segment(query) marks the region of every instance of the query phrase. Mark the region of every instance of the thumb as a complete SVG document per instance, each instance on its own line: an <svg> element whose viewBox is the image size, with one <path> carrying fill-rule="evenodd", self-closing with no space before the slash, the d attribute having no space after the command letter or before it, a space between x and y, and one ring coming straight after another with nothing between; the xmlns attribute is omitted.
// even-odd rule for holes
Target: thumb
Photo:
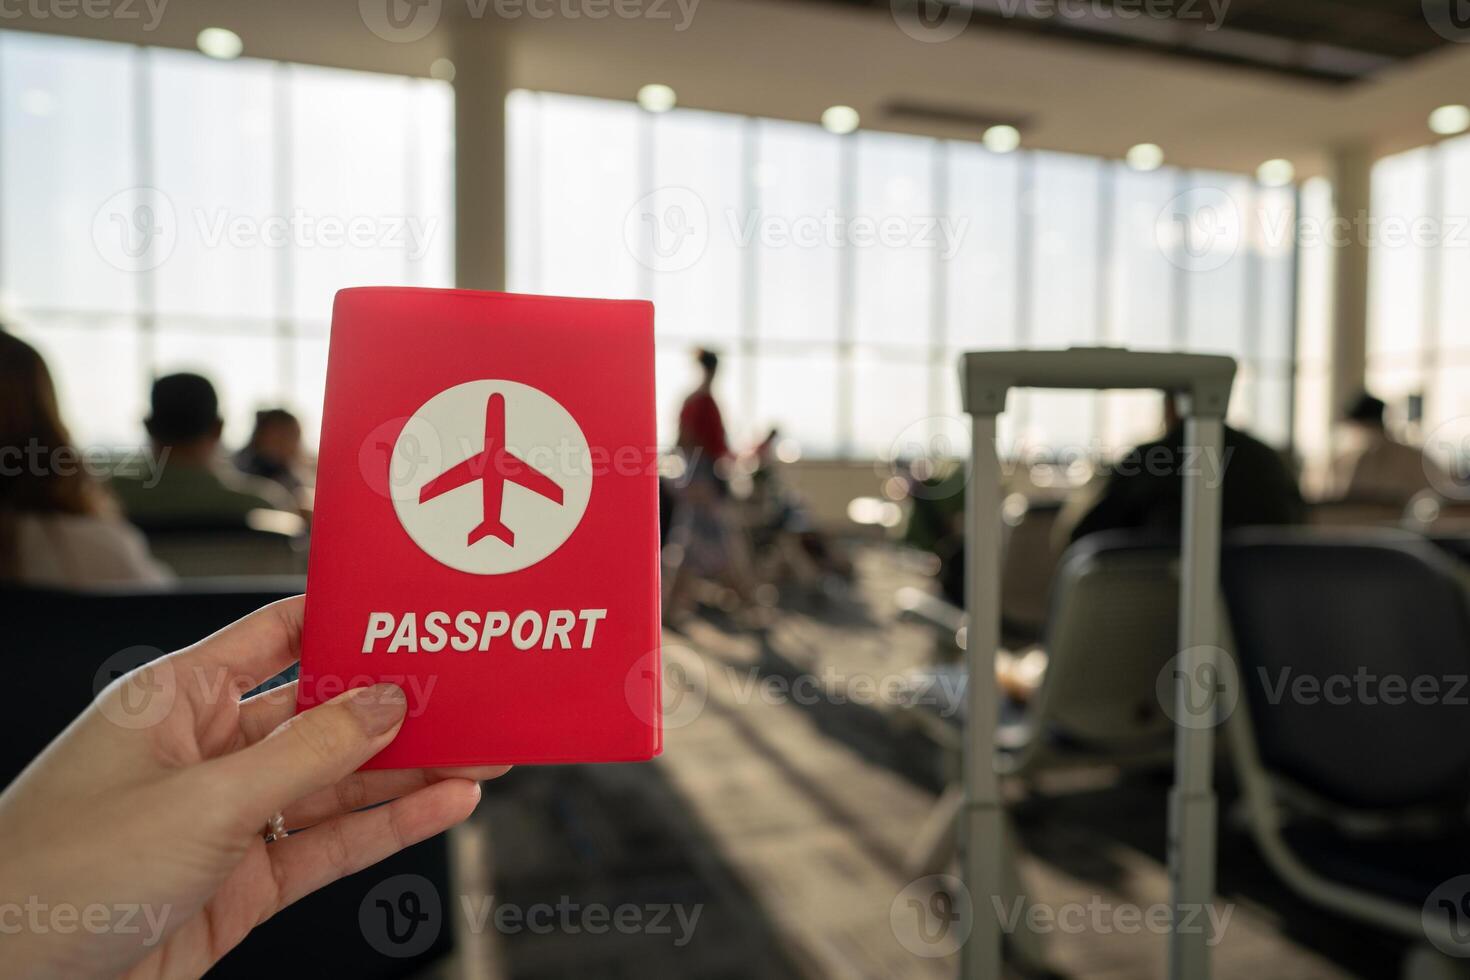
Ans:
<svg viewBox="0 0 1470 980"><path fill-rule="evenodd" d="M386 683L352 690L289 719L257 743L213 763L228 790L240 800L239 810L255 827L305 795L331 785L358 769L361 765L392 741L406 715L406 698L403 690L394 684Z"/></svg>

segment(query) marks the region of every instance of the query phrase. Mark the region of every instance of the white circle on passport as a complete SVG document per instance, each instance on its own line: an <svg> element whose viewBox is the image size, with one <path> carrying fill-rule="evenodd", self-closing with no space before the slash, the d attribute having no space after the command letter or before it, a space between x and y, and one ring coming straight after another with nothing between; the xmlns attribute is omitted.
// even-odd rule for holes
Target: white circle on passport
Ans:
<svg viewBox="0 0 1470 980"><path fill-rule="evenodd" d="M484 575L506 574L527 568L554 553L578 527L590 497L593 473L589 444L576 420L560 403L535 387L508 380L477 380L456 385L432 397L408 419L397 439L391 459L417 461L419 465L390 468L390 496L402 527L418 547L440 563L463 572Z"/></svg>

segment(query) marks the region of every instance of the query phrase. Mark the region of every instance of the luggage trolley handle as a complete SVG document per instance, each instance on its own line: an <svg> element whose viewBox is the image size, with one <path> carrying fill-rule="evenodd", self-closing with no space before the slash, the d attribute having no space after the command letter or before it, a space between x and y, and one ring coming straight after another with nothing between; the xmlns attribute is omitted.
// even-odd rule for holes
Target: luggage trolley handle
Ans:
<svg viewBox="0 0 1470 980"><path fill-rule="evenodd" d="M1223 423L1237 364L1228 356L1074 347L1062 350L988 351L963 354L961 367L964 410L972 416L972 468L967 487L966 599L968 616L969 726L964 742L965 804L961 823L962 875L971 897L973 927L961 957L964 980L999 980L1002 932L990 898L1002 894L1004 822L994 764L997 699L994 662L1000 631L1000 468L996 444L996 420L1011 388L1160 389L1182 395L1186 445L1217 458L1223 447ZM1210 935L1198 927L1214 890L1216 804L1213 792L1213 727L1207 724L1181 724L1176 728L1174 785L1170 795L1168 855L1174 923L1169 942L1169 976L1175 980L1208 980ZM1217 603L1221 488L1203 476L1216 468L1197 467L1185 476L1180 595L1180 649L1175 718L1188 719L1198 714L1188 702L1190 677L1211 676L1218 640Z"/></svg>

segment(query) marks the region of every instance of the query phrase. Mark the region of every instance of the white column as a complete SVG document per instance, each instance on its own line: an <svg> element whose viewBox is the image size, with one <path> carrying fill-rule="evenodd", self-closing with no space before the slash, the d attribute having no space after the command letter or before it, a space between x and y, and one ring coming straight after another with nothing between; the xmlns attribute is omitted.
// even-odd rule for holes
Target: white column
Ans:
<svg viewBox="0 0 1470 980"><path fill-rule="evenodd" d="M1333 187L1334 217L1347 221L1347 231L1332 243L1333 297L1332 330L1330 345L1331 362L1328 391L1330 420L1338 420L1355 394L1364 387L1366 370L1369 244L1367 239L1366 220L1370 212L1372 154L1366 146L1337 147L1332 156L1330 178Z"/></svg>
<svg viewBox="0 0 1470 980"><path fill-rule="evenodd" d="M494 16L462 19L452 22L452 60L455 66L455 282L459 288L503 290L506 284L506 160L505 99L510 89L509 42L503 27Z"/></svg>

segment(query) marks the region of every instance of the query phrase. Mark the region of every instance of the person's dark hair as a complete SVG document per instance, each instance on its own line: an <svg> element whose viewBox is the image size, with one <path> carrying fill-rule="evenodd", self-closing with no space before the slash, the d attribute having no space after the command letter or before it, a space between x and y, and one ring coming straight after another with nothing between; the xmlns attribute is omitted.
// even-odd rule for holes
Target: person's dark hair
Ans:
<svg viewBox="0 0 1470 980"><path fill-rule="evenodd" d="M21 514L96 514L102 512L107 498L80 462L80 458L61 418L53 380L43 358L33 347L0 328L0 450L4 473L0 481L0 580L17 573L16 517Z"/></svg>
<svg viewBox="0 0 1470 980"><path fill-rule="evenodd" d="M300 423L296 416L288 410L283 408L270 408L256 411L254 428L248 444L253 447L258 444L262 435L265 431L277 426L290 426L300 429Z"/></svg>
<svg viewBox="0 0 1470 980"><path fill-rule="evenodd" d="M1349 421L1380 426L1384 425L1384 417L1386 406L1382 400L1365 391L1358 395L1346 413L1346 417Z"/></svg>
<svg viewBox="0 0 1470 980"><path fill-rule="evenodd" d="M190 373L177 373L158 378L153 384L151 394L151 413L145 423L149 435L156 441L163 444L184 444L214 434L219 424L218 401L214 387L205 377Z"/></svg>
<svg viewBox="0 0 1470 980"><path fill-rule="evenodd" d="M713 377L718 369L719 361L719 356L713 351L701 348L696 351L696 360L708 376Z"/></svg>

